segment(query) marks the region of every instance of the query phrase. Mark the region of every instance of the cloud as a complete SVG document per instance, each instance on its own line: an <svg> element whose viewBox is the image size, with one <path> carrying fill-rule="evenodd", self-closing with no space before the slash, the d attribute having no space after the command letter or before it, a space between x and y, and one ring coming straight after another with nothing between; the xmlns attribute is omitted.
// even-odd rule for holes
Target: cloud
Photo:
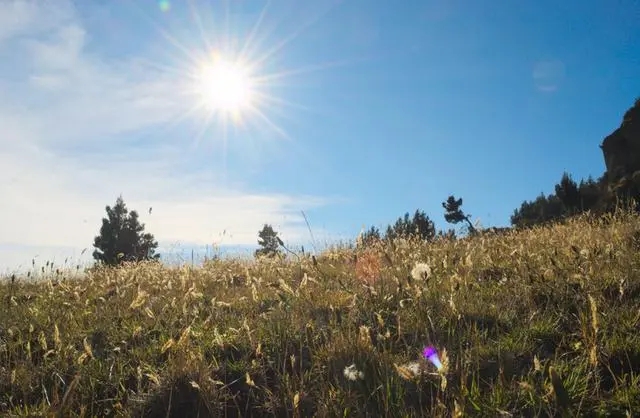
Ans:
<svg viewBox="0 0 640 418"><path fill-rule="evenodd" d="M105 214L104 207L115 203L115 199L121 192L128 207L139 211L142 220L164 247L176 242L200 245L216 243L225 230L223 245L255 245L258 231L265 222L272 223L285 239L295 242L306 239L308 232L299 211L331 204L333 199L314 196L296 196L278 193L254 193L246 187L225 188L212 180L210 168L189 167L187 172L177 156L181 146L161 129L185 111L188 105L176 87L176 76L140 66L136 59L124 57L107 59L94 45L89 49L91 35L68 1L45 2L18 1L0 2L0 54L7 58L0 61L0 97L0 125L4 129L0 141L1 195L4 203L0 207L0 269L31 265L31 257L80 257L81 250L90 246ZM90 256L91 247L83 257Z"/></svg>
<svg viewBox="0 0 640 418"><path fill-rule="evenodd" d="M78 21L66 21L57 28L52 29L47 37L25 34L12 41L15 45L14 53L28 58L21 60L7 61L4 71L27 75L17 81L12 77L11 84L3 86L5 90L20 98L14 112L38 133L36 140L38 144L49 146L82 141L100 141L107 137L135 131L146 127L165 122L185 111L184 98L177 92L175 80L160 71L141 67L132 60L123 59L107 62L94 52L88 52L86 43L87 33Z"/></svg>
<svg viewBox="0 0 640 418"><path fill-rule="evenodd" d="M25 34L37 35L47 31L72 18L73 12L70 2L62 0L55 3L48 1L19 1L6 1L0 2L0 42L4 41L13 37Z"/></svg>

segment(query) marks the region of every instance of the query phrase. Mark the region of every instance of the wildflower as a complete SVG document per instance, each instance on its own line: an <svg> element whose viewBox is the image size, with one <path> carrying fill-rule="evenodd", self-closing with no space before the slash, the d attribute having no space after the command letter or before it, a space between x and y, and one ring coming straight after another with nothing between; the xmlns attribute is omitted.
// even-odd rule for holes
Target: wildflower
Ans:
<svg viewBox="0 0 640 418"><path fill-rule="evenodd" d="M417 281L426 280L428 279L431 274L431 269L429 265L425 263L417 263L412 270L411 273L412 278Z"/></svg>
<svg viewBox="0 0 640 418"><path fill-rule="evenodd" d="M356 366L357 365L353 364L344 368L344 375L348 380L355 381L359 379L361 380L364 379L364 373L361 371L357 370Z"/></svg>

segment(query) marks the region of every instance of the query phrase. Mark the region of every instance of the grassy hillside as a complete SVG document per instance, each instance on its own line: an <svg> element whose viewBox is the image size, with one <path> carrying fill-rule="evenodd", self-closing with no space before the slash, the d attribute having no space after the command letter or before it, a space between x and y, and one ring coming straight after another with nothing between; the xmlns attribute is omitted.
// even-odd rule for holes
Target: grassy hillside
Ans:
<svg viewBox="0 0 640 418"><path fill-rule="evenodd" d="M559 226L431 244L403 241L364 250L337 250L312 258L264 261L215 261L201 268L167 268L152 264L91 272L86 278L71 280L55 274L39 283L4 278L0 287L0 413L4 416L63 414L67 416L281 416L556 416L637 415L640 407L640 217L623 213L596 221L583 217ZM437 347L445 367L439 371L420 357L425 344Z"/></svg>

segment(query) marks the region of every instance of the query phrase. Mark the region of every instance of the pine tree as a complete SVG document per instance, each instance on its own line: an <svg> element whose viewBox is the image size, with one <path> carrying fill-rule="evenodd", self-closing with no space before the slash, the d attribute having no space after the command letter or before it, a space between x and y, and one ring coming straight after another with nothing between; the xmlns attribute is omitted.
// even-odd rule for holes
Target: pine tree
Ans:
<svg viewBox="0 0 640 418"><path fill-rule="evenodd" d="M452 195L448 197L447 201L443 202L442 205L445 210L444 218L447 222L452 224L456 224L463 221L467 221L469 233L472 234L476 233L476 229L473 225L470 220L471 215L467 215L462 211L461 207L463 202L462 198L456 200L455 197Z"/></svg>
<svg viewBox="0 0 640 418"><path fill-rule="evenodd" d="M268 224L264 224L263 228L258 233L259 238L257 243L262 247L255 251L255 257L263 256L272 257L276 255L280 252L280 246L284 244L281 239L277 235L279 234Z"/></svg>
<svg viewBox="0 0 640 418"><path fill-rule="evenodd" d="M425 240L432 240L435 236L435 225L424 212L417 209L412 218L407 211L404 216L397 219L394 225L388 225L384 239L407 238L415 236Z"/></svg>
<svg viewBox="0 0 640 418"><path fill-rule="evenodd" d="M377 242L381 240L381 236L380 232L378 228L374 226L371 226L371 228L363 233L362 234L360 240L363 246L366 247L372 245L376 242Z"/></svg>
<svg viewBox="0 0 640 418"><path fill-rule="evenodd" d="M138 214L135 210L129 212L121 196L119 196L113 208L106 206L107 218L103 218L99 236L95 236L93 245L96 249L93 253L93 258L97 261L107 265L117 265L125 261L157 260L161 255L155 254L158 244L151 233L144 233L144 224L139 223Z"/></svg>
<svg viewBox="0 0 640 418"><path fill-rule="evenodd" d="M571 177L569 173L564 172L560 182L555 187L555 195L559 198L563 205L565 214L569 215L577 213L582 211L583 206L578 185Z"/></svg>
<svg viewBox="0 0 640 418"><path fill-rule="evenodd" d="M529 227L556 221L562 218L564 208L561 200L555 194L545 195L542 192L534 201L525 201L521 204L520 208L516 209L511 217L511 224L516 227Z"/></svg>

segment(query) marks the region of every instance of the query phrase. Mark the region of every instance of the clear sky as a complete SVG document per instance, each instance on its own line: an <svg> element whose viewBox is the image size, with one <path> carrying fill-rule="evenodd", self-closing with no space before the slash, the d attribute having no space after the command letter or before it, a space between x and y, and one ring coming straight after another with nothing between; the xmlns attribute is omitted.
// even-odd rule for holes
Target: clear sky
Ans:
<svg viewBox="0 0 640 418"><path fill-rule="evenodd" d="M300 211L305 210L318 245L355 237L364 224L384 227L399 216L421 208L443 229L442 201L451 193L464 198L463 208L484 226L507 225L514 208L542 192L550 193L565 169L576 178L601 175L605 168L598 144L620 124L623 113L640 94L640 3L636 0L567 1L357 0L247 0L137 1L3 0L0 5L0 271L30 265L32 258L64 260L90 255L106 205L113 205L119 193L157 238L163 250L178 251L212 244L255 247L258 229L268 221L288 243L310 243L310 237Z"/></svg>

